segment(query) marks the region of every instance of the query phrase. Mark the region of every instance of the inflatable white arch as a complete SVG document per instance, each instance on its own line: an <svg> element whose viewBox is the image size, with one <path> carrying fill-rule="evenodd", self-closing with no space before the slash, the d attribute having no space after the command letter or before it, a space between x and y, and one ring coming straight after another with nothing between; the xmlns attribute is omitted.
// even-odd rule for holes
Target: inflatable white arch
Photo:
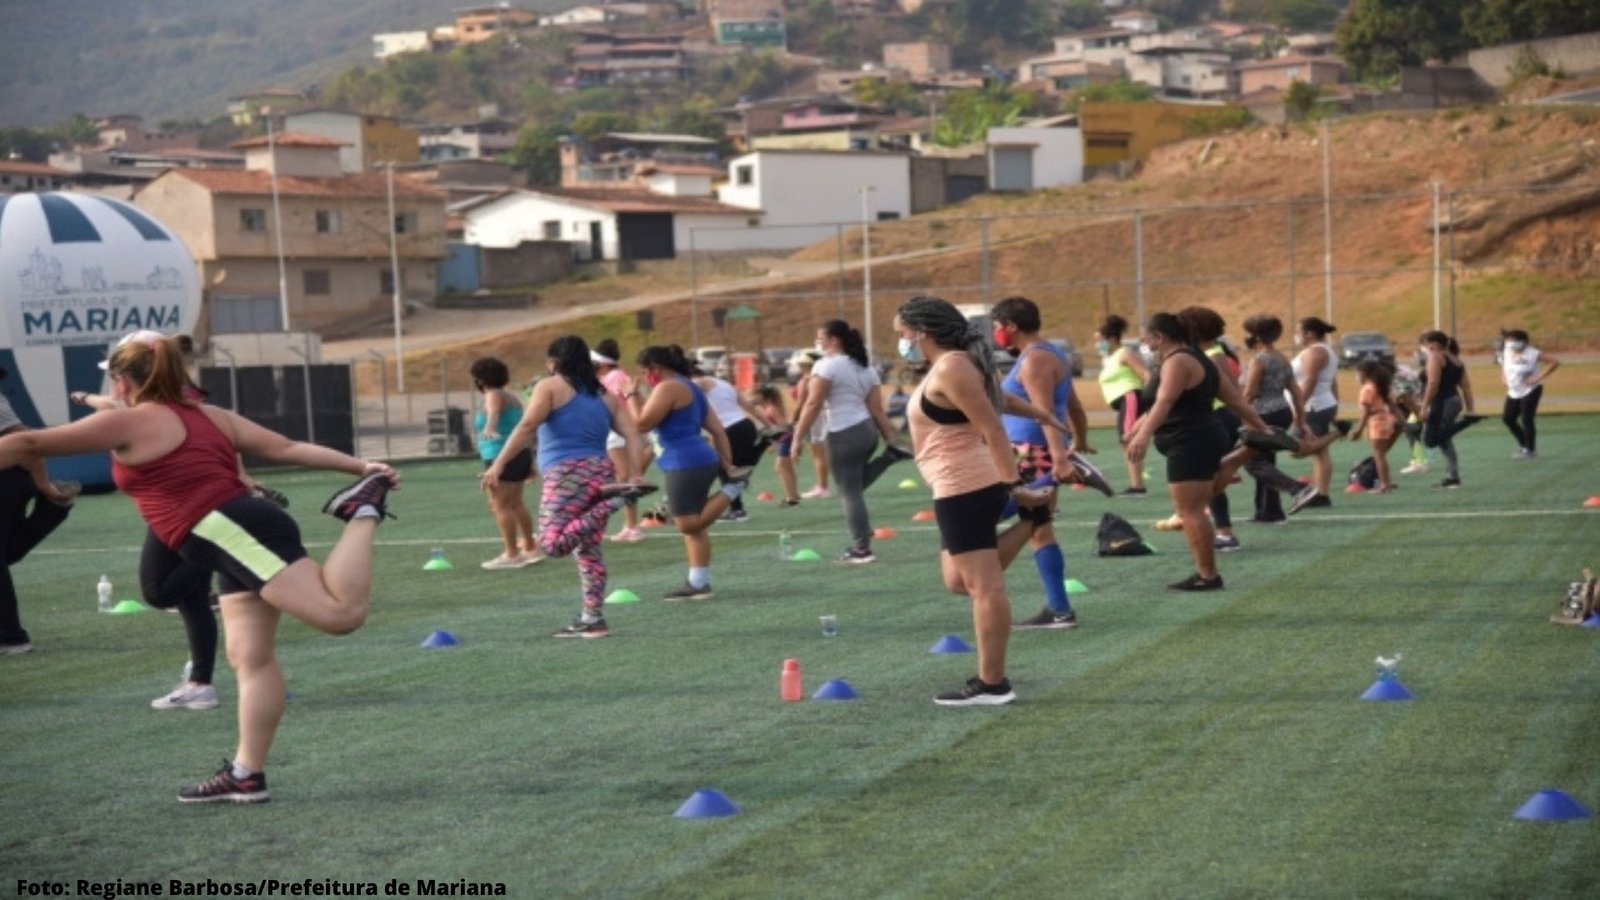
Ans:
<svg viewBox="0 0 1600 900"><path fill-rule="evenodd" d="M101 392L105 373L97 365L121 336L146 327L172 334L192 333L200 312L201 292L194 258L174 233L144 212L127 203L97 195L54 192L0 196L0 362L9 374L0 387L23 422L36 427L63 424L90 413L69 403L72 391ZM51 476L97 486L110 484L109 458L105 453L51 461Z"/></svg>

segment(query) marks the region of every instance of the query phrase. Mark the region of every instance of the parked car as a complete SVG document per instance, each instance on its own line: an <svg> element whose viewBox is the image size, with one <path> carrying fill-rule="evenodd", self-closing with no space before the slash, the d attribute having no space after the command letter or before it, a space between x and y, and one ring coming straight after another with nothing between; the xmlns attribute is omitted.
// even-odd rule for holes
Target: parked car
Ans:
<svg viewBox="0 0 1600 900"><path fill-rule="evenodd" d="M802 361L809 361L813 362L821 356L811 347L795 349L785 362L785 377L791 384L799 381L802 375L801 368Z"/></svg>
<svg viewBox="0 0 1600 900"><path fill-rule="evenodd" d="M762 350L761 370L759 374L760 380L764 382L776 382L789 378L790 362L796 350L792 347L769 347Z"/></svg>
<svg viewBox="0 0 1600 900"><path fill-rule="evenodd" d="M1352 368L1365 359L1375 359L1394 369L1396 361L1394 347L1387 337L1380 332L1370 331L1362 331L1345 334L1340 343L1339 364L1341 368Z"/></svg>
<svg viewBox="0 0 1600 900"><path fill-rule="evenodd" d="M690 359L702 372L715 375L718 363L727 355L727 348L718 344L693 348L689 353Z"/></svg>

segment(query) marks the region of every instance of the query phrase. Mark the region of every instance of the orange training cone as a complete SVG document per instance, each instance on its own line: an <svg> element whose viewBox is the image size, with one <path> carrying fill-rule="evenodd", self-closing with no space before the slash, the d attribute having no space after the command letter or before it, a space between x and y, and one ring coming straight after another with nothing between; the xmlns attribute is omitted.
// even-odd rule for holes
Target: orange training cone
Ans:
<svg viewBox="0 0 1600 900"><path fill-rule="evenodd" d="M879 539L887 539L896 537L897 533L894 528L885 526L875 529L873 533L874 538Z"/></svg>
<svg viewBox="0 0 1600 900"><path fill-rule="evenodd" d="M775 495L770 491L763 491L757 496L757 500L761 502L773 502L775 499Z"/></svg>
<svg viewBox="0 0 1600 900"><path fill-rule="evenodd" d="M925 522L934 521L935 517L934 513L930 510L920 510L913 514L912 520L916 522Z"/></svg>
<svg viewBox="0 0 1600 900"><path fill-rule="evenodd" d="M1588 498L1583 505L1586 508L1600 508L1600 495L1595 495Z"/></svg>
<svg viewBox="0 0 1600 900"><path fill-rule="evenodd" d="M1357 482L1351 482L1346 487L1345 492L1349 494L1354 494L1365 493L1366 489L1362 487L1362 485Z"/></svg>

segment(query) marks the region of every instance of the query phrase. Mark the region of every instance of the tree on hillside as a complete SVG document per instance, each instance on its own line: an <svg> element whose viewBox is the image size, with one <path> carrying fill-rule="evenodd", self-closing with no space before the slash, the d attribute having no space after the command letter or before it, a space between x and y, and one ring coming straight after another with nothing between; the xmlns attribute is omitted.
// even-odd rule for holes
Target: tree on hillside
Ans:
<svg viewBox="0 0 1600 900"><path fill-rule="evenodd" d="M936 144L949 147L964 146L984 139L989 128L1011 124L1022 117L1034 113L1038 104L1038 96L1031 92L1012 89L1000 84L991 84L981 89L956 91L949 94L941 108L933 139Z"/></svg>
<svg viewBox="0 0 1600 900"><path fill-rule="evenodd" d="M560 139L569 132L566 128L555 124L535 125L531 124L524 127L519 134L517 143L512 155L514 165L528 174L529 183L537 185L559 185L561 180Z"/></svg>
<svg viewBox="0 0 1600 900"><path fill-rule="evenodd" d="M852 85L851 92L854 99L860 103L884 107L889 109L909 111L920 115L924 107L914 88L906 81L892 81L882 77L860 78Z"/></svg>
<svg viewBox="0 0 1600 900"><path fill-rule="evenodd" d="M1506 43L1596 31L1600 31L1600 4L1592 0L1473 0L1462 13L1467 35L1478 46L1492 46Z"/></svg>
<svg viewBox="0 0 1600 900"><path fill-rule="evenodd" d="M1266 0L1266 20L1285 29L1297 32L1330 30L1336 25L1344 5L1336 0Z"/></svg>
<svg viewBox="0 0 1600 900"><path fill-rule="evenodd" d="M1454 57L1473 46L1462 33L1462 0L1356 0L1348 14L1339 22L1336 32L1336 49L1361 81L1392 76L1403 66L1419 65L1431 59L1446 59Z"/></svg>
<svg viewBox="0 0 1600 900"><path fill-rule="evenodd" d="M1290 119L1297 121L1307 121L1321 118L1325 110L1321 101L1322 91L1320 86L1296 79L1292 81L1284 97L1284 105Z"/></svg>

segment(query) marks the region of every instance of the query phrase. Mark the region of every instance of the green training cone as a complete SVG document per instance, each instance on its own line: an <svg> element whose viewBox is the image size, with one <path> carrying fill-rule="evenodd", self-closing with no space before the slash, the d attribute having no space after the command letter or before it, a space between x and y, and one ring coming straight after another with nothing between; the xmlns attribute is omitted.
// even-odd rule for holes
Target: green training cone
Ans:
<svg viewBox="0 0 1600 900"><path fill-rule="evenodd" d="M1070 578L1065 580L1064 585L1067 590L1070 594L1080 594L1088 592L1088 588L1084 583L1077 579Z"/></svg>
<svg viewBox="0 0 1600 900"><path fill-rule="evenodd" d="M431 551L429 559L425 563L423 567L423 571L445 571L453 569L453 565L446 559L442 548L435 548Z"/></svg>
<svg viewBox="0 0 1600 900"><path fill-rule="evenodd" d="M111 608L109 612L113 614L129 614L138 613L144 611L147 607L138 601L130 599L124 599Z"/></svg>
<svg viewBox="0 0 1600 900"><path fill-rule="evenodd" d="M907 478L899 482L898 487L903 490L910 490L918 488L921 485L914 479Z"/></svg>
<svg viewBox="0 0 1600 900"><path fill-rule="evenodd" d="M821 557L815 550L808 548L802 548L795 551L790 558L793 561L802 561L807 562L820 561Z"/></svg>
<svg viewBox="0 0 1600 900"><path fill-rule="evenodd" d="M606 597L604 602L608 605L637 603L640 602L640 597L633 592L627 589L616 589Z"/></svg>

